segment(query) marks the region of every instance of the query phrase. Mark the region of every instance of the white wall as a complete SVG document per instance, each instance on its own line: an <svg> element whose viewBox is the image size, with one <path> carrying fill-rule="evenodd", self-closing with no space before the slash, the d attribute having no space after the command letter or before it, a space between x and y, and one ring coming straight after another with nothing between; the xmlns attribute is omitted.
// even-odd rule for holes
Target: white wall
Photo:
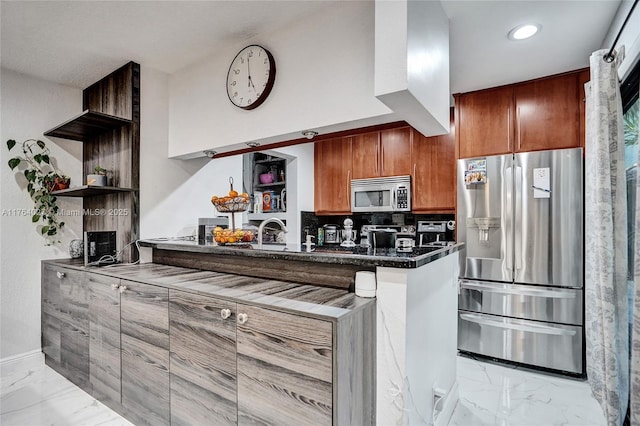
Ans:
<svg viewBox="0 0 640 426"><path fill-rule="evenodd" d="M26 182L22 175L17 175L7 167L7 160L20 152L18 145L9 153L6 144L6 139L14 139L19 142L31 138L41 139L46 142L61 171L70 176L72 185L82 182L82 143L54 138L46 139L42 133L81 112L82 103L81 90L44 81L3 69L0 72L0 109L2 113L0 131L1 146L0 151L0 208L3 213L0 220L0 359L35 350L40 349L40 259L68 257L68 241L82 236L82 216L65 217L65 228L61 235L61 243L54 246L45 246L44 241L28 215L12 215L12 209L30 209L34 204L26 191ZM82 207L82 201L78 199L59 198L59 206L66 210L79 211Z"/></svg>
<svg viewBox="0 0 640 426"><path fill-rule="evenodd" d="M229 191L229 177L234 177L234 188L242 188L242 156L237 156L215 159L201 158L189 160L168 159L169 85L169 75L147 67L141 67L141 137L140 160L140 238L173 237L195 234L199 217L214 217L218 215L210 201L211 196L225 194Z"/></svg>
<svg viewBox="0 0 640 426"><path fill-rule="evenodd" d="M189 67L172 75L170 79L169 156L184 156L212 148L221 151L244 146L249 141L272 142L300 138L302 129L316 129L323 133L396 120L389 109L374 97L373 88L374 52L374 2L355 1L351 2L339 2L315 15L270 34L265 34L238 44L233 44L197 65ZM226 76L230 62L241 48L252 43L262 45L274 55L277 71L274 89L264 104L252 111L245 111L231 105L226 94Z"/></svg>

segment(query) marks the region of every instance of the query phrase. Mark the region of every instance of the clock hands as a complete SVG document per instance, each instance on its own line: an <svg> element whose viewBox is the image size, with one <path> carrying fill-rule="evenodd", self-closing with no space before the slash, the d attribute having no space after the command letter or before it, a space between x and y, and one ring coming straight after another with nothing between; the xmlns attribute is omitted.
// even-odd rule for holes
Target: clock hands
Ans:
<svg viewBox="0 0 640 426"><path fill-rule="evenodd" d="M253 82L251 78L250 71L250 55L248 55L247 58L248 77L248 87L253 87L255 93L256 92L257 94L257 91Z"/></svg>

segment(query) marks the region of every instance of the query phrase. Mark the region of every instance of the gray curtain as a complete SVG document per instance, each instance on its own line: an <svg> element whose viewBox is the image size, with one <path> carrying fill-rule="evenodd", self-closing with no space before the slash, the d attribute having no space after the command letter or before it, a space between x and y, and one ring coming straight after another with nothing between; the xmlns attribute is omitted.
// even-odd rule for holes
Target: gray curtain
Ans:
<svg viewBox="0 0 640 426"><path fill-rule="evenodd" d="M626 179L624 160L623 117L621 98L615 61L608 64L603 58L607 50L593 52L590 58L591 81L585 85L587 94L586 103L585 217L585 308L586 364L589 383L594 395L599 402L609 425L621 425L625 418L629 397L629 353L627 289L627 258Z"/></svg>

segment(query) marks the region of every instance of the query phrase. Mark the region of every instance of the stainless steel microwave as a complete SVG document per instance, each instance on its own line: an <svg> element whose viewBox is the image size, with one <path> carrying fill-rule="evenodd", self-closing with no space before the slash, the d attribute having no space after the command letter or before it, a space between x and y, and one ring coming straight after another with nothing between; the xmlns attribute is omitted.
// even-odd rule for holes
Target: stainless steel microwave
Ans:
<svg viewBox="0 0 640 426"><path fill-rule="evenodd" d="M360 179L355 179L351 181L351 207L352 212L396 212L411 211L411 176L399 176L378 178Z"/></svg>

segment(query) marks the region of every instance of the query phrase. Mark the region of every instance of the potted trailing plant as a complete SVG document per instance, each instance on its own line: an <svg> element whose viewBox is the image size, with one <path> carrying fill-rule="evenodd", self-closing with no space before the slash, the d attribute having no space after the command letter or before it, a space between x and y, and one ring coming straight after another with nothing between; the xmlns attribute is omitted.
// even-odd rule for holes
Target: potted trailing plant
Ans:
<svg viewBox="0 0 640 426"><path fill-rule="evenodd" d="M64 227L64 222L60 221L57 214L59 209L56 196L51 192L69 188L70 178L59 171L51 160L49 149L43 141L34 139L29 139L22 142L22 155L11 158L8 162L9 167L13 170L19 167L27 181L27 190L34 203L34 212L31 219L34 224L42 221L41 234L46 237L49 244L59 242L54 240L59 231ZM7 146L10 152L17 144L15 140L11 139L7 141Z"/></svg>
<svg viewBox="0 0 640 426"><path fill-rule="evenodd" d="M98 165L94 168L95 174L87 174L87 185L98 186L107 186L107 176L108 170L105 169Z"/></svg>

